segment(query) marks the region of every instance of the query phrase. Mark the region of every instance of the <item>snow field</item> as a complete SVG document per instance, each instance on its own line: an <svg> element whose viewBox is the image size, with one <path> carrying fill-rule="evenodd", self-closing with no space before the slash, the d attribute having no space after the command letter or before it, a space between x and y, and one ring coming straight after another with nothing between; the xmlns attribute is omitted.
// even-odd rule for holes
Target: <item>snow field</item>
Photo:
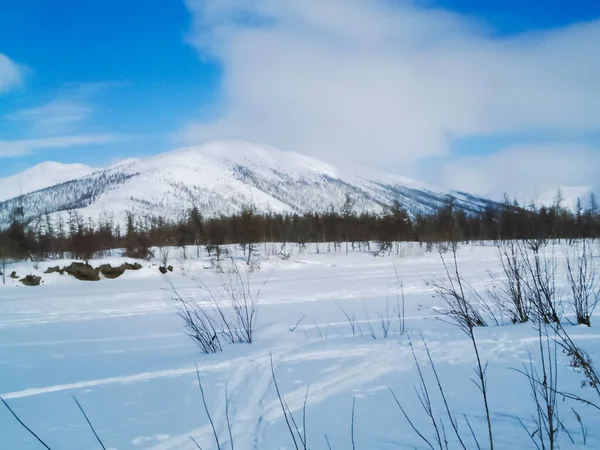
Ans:
<svg viewBox="0 0 600 450"><path fill-rule="evenodd" d="M271 375L271 357L281 393L300 429L305 398L308 449L327 449L326 435L333 449L350 449L352 405L355 400L355 444L358 449L427 448L406 422L391 393L390 388L425 436L432 437L432 429L414 391L420 381L409 343L410 337L432 396L434 410L446 418L421 338L425 339L461 431L470 436L463 414L468 418L485 449L485 417L480 396L473 382L475 361L470 340L456 327L437 319L435 308L441 306L427 282L445 274L438 253L407 242L397 254L376 258L360 251L328 253L326 245L308 247L302 254L296 247L286 261L261 246L260 268L249 274L253 290L268 280L261 291L255 344L225 345L222 353L203 355L186 336L169 288L155 261L145 262L142 271L126 272L120 279L86 283L58 274L42 275L43 285L28 289L9 279L0 289L0 394L53 449L76 450L100 448L71 396L78 398L108 449L196 449L190 435L205 449L216 447L197 384L196 364L222 448L230 448L225 412L227 405L235 449L295 449L288 431ZM538 338L533 324L481 327L476 333L482 357L487 363L490 405L497 448L507 449L535 448L519 421L532 427L533 403L526 378L516 371L531 357L538 362ZM220 281L204 251L198 259L194 249L188 249L189 259L183 260L180 249L170 249L171 261L176 270L168 277L180 293L202 301L203 291L193 277L198 277L216 293ZM587 449L600 448L599 411L562 399L559 413L572 438L563 431L558 435L561 449L583 448L583 435L571 407L582 415L587 431ZM483 291L491 274L501 277L497 250L491 245L461 245L458 255L460 268L466 279ZM40 447L5 409L0 409L0 448L32 450ZM568 327L571 337L600 362L600 336L594 316L591 327ZM582 376L568 366L568 357L559 353L559 386L566 391L592 396L581 384ZM6 267L20 275L37 274L62 262L18 263ZM401 281L404 290L406 334L401 335L394 311ZM391 311L389 338L383 339L380 317ZM343 311L356 317L361 331L353 332ZM559 292L566 298L568 293L562 271L558 278ZM122 263L127 259L114 256L91 264ZM241 249L231 248L232 254L242 260ZM455 448L447 422L450 448ZM472 438L467 439L468 448L476 448ZM371 337L370 322L376 338Z"/></svg>

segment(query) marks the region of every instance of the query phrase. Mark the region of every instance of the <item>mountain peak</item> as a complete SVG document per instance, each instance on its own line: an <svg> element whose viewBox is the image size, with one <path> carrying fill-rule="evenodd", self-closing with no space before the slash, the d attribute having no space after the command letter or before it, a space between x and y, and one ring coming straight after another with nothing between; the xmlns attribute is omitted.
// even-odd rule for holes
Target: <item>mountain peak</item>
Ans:
<svg viewBox="0 0 600 450"><path fill-rule="evenodd" d="M348 195L352 196L355 212L380 212L397 200L411 214L433 211L443 204L448 193L427 187L417 181L362 168L342 169L308 156L243 141L216 141L196 146L179 149L142 159L123 161L105 169L95 171L87 166L46 163L32 168L29 176L15 176L3 191L0 200L0 224L8 218L12 207L23 204L27 218L33 218L46 213L63 214L67 210L78 209L83 216L96 220L109 214L121 221L129 210L140 216L162 216L168 220L178 218L195 204L205 216L231 215L238 213L243 207L252 204L258 212L301 213L340 210ZM466 194L454 193L458 206L468 211L476 211L491 203L487 200ZM20 187L27 195L18 201L2 201L18 195Z"/></svg>
<svg viewBox="0 0 600 450"><path fill-rule="evenodd" d="M21 175L28 174L39 174L55 172L80 171L85 171L90 173L94 170L90 167L83 164L73 163L75 164L68 164L57 162L51 161L47 161L38 164L28 169L21 173Z"/></svg>
<svg viewBox="0 0 600 450"><path fill-rule="evenodd" d="M82 164L67 164L51 161L47 161L36 165L20 173L4 178L0 179L0 201L27 194L74 179L89 175L97 170Z"/></svg>
<svg viewBox="0 0 600 450"><path fill-rule="evenodd" d="M300 172L318 172L333 177L338 177L338 170L331 165L302 154L280 150L272 146L240 140L218 140L196 146L182 148L158 155L152 158L162 163L166 160L172 163L178 160L182 162L198 161L202 159L228 167L237 166L246 166L261 170L275 170Z"/></svg>

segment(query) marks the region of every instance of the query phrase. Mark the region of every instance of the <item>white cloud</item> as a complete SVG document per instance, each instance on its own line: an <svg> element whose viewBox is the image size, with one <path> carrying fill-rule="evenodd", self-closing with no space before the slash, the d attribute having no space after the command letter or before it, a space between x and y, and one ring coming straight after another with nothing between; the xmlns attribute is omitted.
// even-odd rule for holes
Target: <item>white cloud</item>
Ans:
<svg viewBox="0 0 600 450"><path fill-rule="evenodd" d="M0 159L24 156L41 150L72 147L78 146L97 145L110 143L127 139L126 136L114 134L81 134L79 135L73 135L61 136L33 139L28 139L8 141L0 141Z"/></svg>
<svg viewBox="0 0 600 450"><path fill-rule="evenodd" d="M19 111L6 117L10 119L29 123L31 126L31 133L38 135L57 135L75 132L78 125L84 121L91 115L92 109L79 101L64 99L57 99L38 107Z"/></svg>
<svg viewBox="0 0 600 450"><path fill-rule="evenodd" d="M451 155L450 138L530 131L579 132L600 129L600 59L596 56L600 41L600 20L547 31L503 37L470 18L405 2L378 0L188 0L188 7L193 14L194 26L190 39L202 56L216 57L223 65L224 77L222 83L224 99L220 118L214 122L190 124L178 135L188 143L220 138L240 138L257 141L335 161L351 160L377 166L406 166L425 157Z"/></svg>
<svg viewBox="0 0 600 450"><path fill-rule="evenodd" d="M11 121L10 125L23 124L24 129L28 136L41 137L58 136L84 133L86 123L90 121L95 110L93 106L96 98L106 90L122 84L112 82L89 82L85 83L68 83L52 92L50 100L38 106L20 110L3 117Z"/></svg>
<svg viewBox="0 0 600 450"><path fill-rule="evenodd" d="M1 94L19 85L22 81L22 77L21 70L17 64L12 61L6 56L0 52L0 94Z"/></svg>
<svg viewBox="0 0 600 450"><path fill-rule="evenodd" d="M560 187L567 192L577 192L576 197L599 189L598 170L600 166L600 148L580 146L556 145L554 146L517 146L508 148L488 156L461 158L445 164L439 174L439 180L444 184L454 189L499 198L505 193L511 198L515 198L526 204L532 201L548 203Z"/></svg>

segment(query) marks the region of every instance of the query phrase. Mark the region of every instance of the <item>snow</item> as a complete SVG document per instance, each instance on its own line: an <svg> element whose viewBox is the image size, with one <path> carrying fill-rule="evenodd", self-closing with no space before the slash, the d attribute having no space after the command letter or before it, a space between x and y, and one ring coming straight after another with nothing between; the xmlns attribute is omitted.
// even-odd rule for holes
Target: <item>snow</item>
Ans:
<svg viewBox="0 0 600 450"><path fill-rule="evenodd" d="M6 200L71 180L83 177L92 173L97 170L82 164L64 164L56 162L43 162L23 172L6 178L0 178L0 202Z"/></svg>
<svg viewBox="0 0 600 450"><path fill-rule="evenodd" d="M239 212L243 206L252 205L260 212L300 213L329 211L332 206L339 210L349 193L354 198L356 211L380 212L397 199L411 213L430 212L443 202L447 192L413 180L360 167L336 167L308 156L242 141L217 141L198 146L185 148L142 159L126 160L65 185L55 185L40 195L27 196L21 204L29 219L49 213L65 216L67 210L78 209L83 216L95 220L112 215L116 221L122 221L129 210L140 216L161 215L168 218L175 218L195 204L205 216L231 215ZM11 186L0 200L0 224L6 224L15 203L1 201L17 194L18 181L28 176L14 176ZM477 210L488 202L484 199L455 193L458 206ZM48 175L29 177L39 181L37 188L49 186L52 180L67 170L43 170ZM55 182L65 181L74 175L66 175Z"/></svg>
<svg viewBox="0 0 600 450"><path fill-rule="evenodd" d="M485 420L479 395L471 380L475 361L470 342L459 329L436 318L435 307L440 305L427 282L444 274L438 253L407 242L393 255L376 258L364 251L332 252L329 244L310 245L303 253L288 244L289 260L277 256L280 246L262 248L249 275L253 291L266 282L260 293L257 331L254 344L225 345L223 353L203 355L185 335L167 281L168 277L182 295L201 299L203 292L195 277L218 293L220 277L203 251L198 258L193 247L184 260L179 249L169 250L174 272L165 277L158 272L159 261L144 262L141 271L129 271L117 279L83 283L63 274L43 274L45 268L69 262L11 263L6 272L42 274L43 285L27 288L10 279L0 289L0 394L52 448L75 450L99 448L71 396L77 397L108 449L196 449L190 435L204 448L216 448L195 378L198 367L209 408L223 448L229 448L225 411L227 391L235 449L294 449L272 381L270 362L271 357L281 393L300 427L307 388L306 429L310 449L327 449L325 434L334 449L350 449L352 404L355 398L355 436L357 449L425 448L401 414L391 394L390 387L428 438L432 430L413 389L419 382L409 343L409 335L435 400L434 409L444 415L421 339L423 335L442 380L449 403L466 434L463 413L468 417L481 442L485 444ZM477 337L487 368L494 431L499 449L528 449L534 447L518 420L531 427L533 407L526 379L516 371L532 356L537 361L537 334L532 324L495 326L477 329ZM462 245L457 256L462 271L473 284L483 289L490 272L499 277L497 251L492 245ZM561 449L582 448L581 428L569 408L574 405L588 427L587 448L600 448L599 412L561 399L560 414L575 443L563 432L559 433ZM40 448L5 409L0 409L1 448L31 450ZM387 340L383 338L377 314L394 308L401 281L406 295L406 335L400 335L395 317ZM596 359L600 358L600 338L594 317L591 328L569 327L572 337ZM581 386L582 377L568 366L566 357L559 354L559 385L565 390L584 395L591 393ZM356 316L363 331L354 335L341 309ZM129 260L115 255L91 263L95 266L105 262L116 264ZM241 249L231 248L232 255L242 261ZM370 337L368 315L377 338Z"/></svg>

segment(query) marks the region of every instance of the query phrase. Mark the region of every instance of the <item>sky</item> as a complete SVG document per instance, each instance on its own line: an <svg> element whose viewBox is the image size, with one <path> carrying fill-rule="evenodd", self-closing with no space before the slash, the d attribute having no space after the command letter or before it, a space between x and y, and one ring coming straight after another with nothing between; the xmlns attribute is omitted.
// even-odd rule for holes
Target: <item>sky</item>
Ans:
<svg viewBox="0 0 600 450"><path fill-rule="evenodd" d="M313 156L335 164L351 163L366 165L440 186L498 198L504 193L527 201L563 185L579 193L600 187L600 59L597 54L600 43L600 2L589 0L470 0L144 0L88 2L73 0L4 0L0 8L0 177L11 175L46 160L103 167L127 158L144 156L218 139L243 139Z"/></svg>

